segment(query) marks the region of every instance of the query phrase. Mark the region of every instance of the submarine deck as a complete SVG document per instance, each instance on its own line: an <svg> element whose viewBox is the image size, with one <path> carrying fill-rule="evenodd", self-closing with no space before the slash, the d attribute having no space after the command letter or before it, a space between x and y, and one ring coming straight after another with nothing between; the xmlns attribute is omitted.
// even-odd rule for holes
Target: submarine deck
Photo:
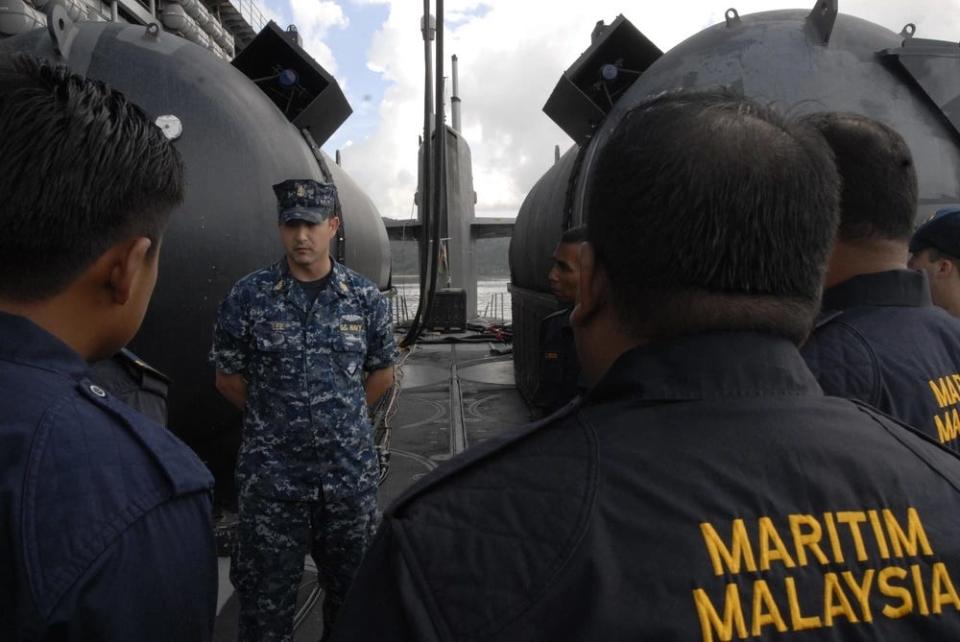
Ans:
<svg viewBox="0 0 960 642"><path fill-rule="evenodd" d="M428 337L401 356L397 370L400 392L390 417L388 412L389 470L380 487L379 498L381 509L385 508L413 483L440 463L482 441L528 422L533 414L515 386L511 354L497 354L502 344L471 341L472 335L444 335L440 338ZM294 639L314 642L322 632L322 592L317 587L316 567L308 556L298 598ZM229 557L221 557L217 620L214 635L215 642L232 642L237 639L238 599L229 580Z"/></svg>

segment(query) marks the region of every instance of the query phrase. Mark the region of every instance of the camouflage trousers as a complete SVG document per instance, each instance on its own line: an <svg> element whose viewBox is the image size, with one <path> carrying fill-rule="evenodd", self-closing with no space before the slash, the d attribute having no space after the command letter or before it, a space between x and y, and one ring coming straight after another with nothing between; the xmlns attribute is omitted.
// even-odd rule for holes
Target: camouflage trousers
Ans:
<svg viewBox="0 0 960 642"><path fill-rule="evenodd" d="M240 516L230 575L240 601L239 642L292 642L297 593L303 575L305 554L309 551L318 569L318 580L324 591L324 633L329 632L378 522L376 489L360 495L319 502L287 501L241 493L239 502Z"/></svg>

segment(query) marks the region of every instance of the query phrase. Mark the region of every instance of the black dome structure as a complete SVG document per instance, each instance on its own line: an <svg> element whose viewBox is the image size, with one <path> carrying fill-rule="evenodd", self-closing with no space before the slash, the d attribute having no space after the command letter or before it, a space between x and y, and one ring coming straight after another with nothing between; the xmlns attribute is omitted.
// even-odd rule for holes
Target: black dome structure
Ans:
<svg viewBox="0 0 960 642"><path fill-rule="evenodd" d="M173 130L182 130L175 142L185 161L187 189L185 203L173 213L164 241L158 283L145 322L129 348L172 379L169 401L169 427L201 454L221 480L232 475L233 452L224 452L222 434L238 432L239 415L214 389L214 371L207 359L218 305L237 279L284 256L278 236L273 184L289 178L309 178L338 185L344 230L332 249L333 255L386 290L390 284L390 254L386 230L372 201L347 174L318 148L351 112L336 82L298 48L281 38L283 33L272 23L265 28L266 48L253 41L232 66L201 47L150 25L145 27L120 23L70 23L63 13L61 27L29 32L6 40L2 45L68 65L73 71L109 84ZM287 86L296 77L296 102L275 94L284 88L269 77L256 83L241 70L243 59L248 67L274 69L277 79L289 67L297 71L282 77ZM298 114L286 114L281 110L288 102L298 106Z"/></svg>
<svg viewBox="0 0 960 642"><path fill-rule="evenodd" d="M819 0L812 9L782 10L741 16L729 8L723 22L699 32L664 54L623 16L594 30L591 46L564 73L543 110L574 139L575 146L539 180L521 207L510 247L517 379L526 396L536 375L536 333L540 318L554 308L546 298L549 258L564 229L590 221L584 206L587 196L581 180L624 113L648 98L665 91L727 87L796 115L820 111L845 111L861 113L887 123L903 135L912 151L918 171L920 200L916 220L923 221L944 204L960 203L960 44L915 37L915 27L909 23L899 33L860 18L839 13L838 0Z"/></svg>

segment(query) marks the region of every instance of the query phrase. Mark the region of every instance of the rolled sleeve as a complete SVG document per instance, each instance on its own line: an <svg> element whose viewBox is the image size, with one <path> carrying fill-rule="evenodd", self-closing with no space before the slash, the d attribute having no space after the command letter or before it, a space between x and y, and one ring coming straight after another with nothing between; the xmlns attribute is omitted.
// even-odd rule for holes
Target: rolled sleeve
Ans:
<svg viewBox="0 0 960 642"><path fill-rule="evenodd" d="M221 304L218 311L218 315L214 330L213 343L209 356L210 361L218 371L228 374L241 374L246 372L249 364L249 326L239 294L235 288Z"/></svg>
<svg viewBox="0 0 960 642"><path fill-rule="evenodd" d="M388 301L379 291L373 290L373 292L368 310L369 317L367 321L367 353L363 368L369 372L387 367L394 363L396 356L396 346Z"/></svg>

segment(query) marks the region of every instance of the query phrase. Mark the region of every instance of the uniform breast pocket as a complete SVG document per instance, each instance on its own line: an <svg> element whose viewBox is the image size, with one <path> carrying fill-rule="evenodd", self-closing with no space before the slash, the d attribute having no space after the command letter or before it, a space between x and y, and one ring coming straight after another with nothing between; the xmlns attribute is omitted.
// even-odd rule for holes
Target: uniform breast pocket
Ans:
<svg viewBox="0 0 960 642"><path fill-rule="evenodd" d="M364 361L366 353L366 344L365 335L347 334L341 332L332 343L332 355L336 365L343 375L354 380L359 380L362 374Z"/></svg>
<svg viewBox="0 0 960 642"><path fill-rule="evenodd" d="M285 323L268 323L259 324L253 327L253 341L255 349L259 352L274 353L300 350L302 346L302 332L299 324Z"/></svg>

